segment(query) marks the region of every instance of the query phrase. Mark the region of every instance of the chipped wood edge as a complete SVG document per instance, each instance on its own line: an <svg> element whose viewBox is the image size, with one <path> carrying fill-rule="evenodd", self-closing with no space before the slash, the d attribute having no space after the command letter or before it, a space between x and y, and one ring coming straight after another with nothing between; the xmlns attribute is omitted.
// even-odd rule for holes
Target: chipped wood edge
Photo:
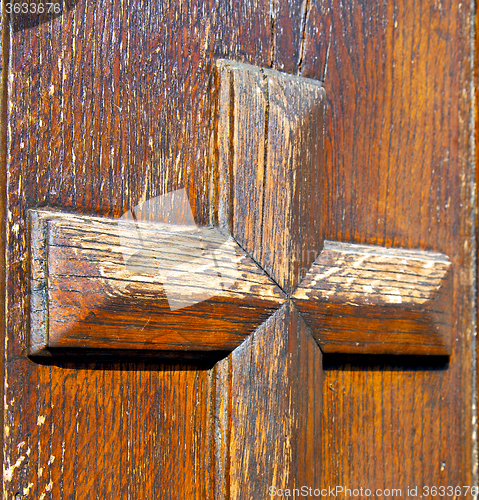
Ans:
<svg viewBox="0 0 479 500"><path fill-rule="evenodd" d="M42 219L37 211L30 211L28 215L29 255L30 270L29 285L29 310L27 330L27 352L29 356L50 355L48 349L48 287L47 278L48 274L47 267L47 219Z"/></svg>

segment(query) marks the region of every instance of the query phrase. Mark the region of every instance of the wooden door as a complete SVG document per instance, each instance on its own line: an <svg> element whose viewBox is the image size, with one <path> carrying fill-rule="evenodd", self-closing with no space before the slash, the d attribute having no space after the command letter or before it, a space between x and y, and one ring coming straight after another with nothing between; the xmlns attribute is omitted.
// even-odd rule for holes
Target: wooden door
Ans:
<svg viewBox="0 0 479 500"><path fill-rule="evenodd" d="M433 498L433 487L444 487L449 498L471 498L477 479L475 391L475 222L472 3L444 0L373 2L364 0L155 2L120 0L109 3L79 0L39 16L30 12L6 15L14 7L5 2L2 8L2 178L5 294L3 488L4 499L248 499L286 496L286 489L306 487L311 499L319 487L327 498L334 487L349 487L352 493L334 489L337 498L355 498L354 489L363 488L362 498L392 498L392 489L401 489L402 498ZM313 328L324 315L308 320L289 298L237 348L210 363L120 356L28 358L27 348L31 319L31 232L27 225L29 210L47 207L74 216L95 216L116 220L141 202L174 190L185 189L197 225L205 226L213 221L218 153L218 62L222 58L324 83L324 126L313 130L309 145L323 144L321 209L309 210L306 227L318 225L327 240L348 244L439 253L449 259L451 271L445 308L452 355L341 354L322 352ZM270 199L254 206L272 210L275 220L282 217L283 184L273 175ZM241 129L257 143L266 131L253 119ZM238 105L238 113L258 113L257 104L249 97ZM380 333L386 339L395 335L394 324L385 320ZM274 254L285 231L266 239ZM275 280L280 286L290 263L280 263ZM353 345L368 324L346 332ZM286 227L298 230L293 216Z"/></svg>

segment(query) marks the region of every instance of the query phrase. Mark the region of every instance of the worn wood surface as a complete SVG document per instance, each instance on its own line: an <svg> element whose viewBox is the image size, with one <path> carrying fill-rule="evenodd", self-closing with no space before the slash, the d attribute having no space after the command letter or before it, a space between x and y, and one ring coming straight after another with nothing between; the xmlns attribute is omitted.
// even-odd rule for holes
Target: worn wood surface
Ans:
<svg viewBox="0 0 479 500"><path fill-rule="evenodd" d="M325 230L323 213L324 133L325 94L321 82L220 59L218 65L218 141L218 221L221 227L227 227L238 241L287 294L292 291L320 251Z"/></svg>
<svg viewBox="0 0 479 500"><path fill-rule="evenodd" d="M293 298L306 323L311 329L323 352L334 353L441 355L451 355L452 338L452 325L450 308L452 287L450 261L445 255L431 252L384 248L370 245L344 244L326 241L323 250L302 282L294 293Z"/></svg>
<svg viewBox="0 0 479 500"><path fill-rule="evenodd" d="M0 8L0 28L1 32L0 43L1 70L0 79L0 89L1 94L0 103L0 263L1 261L0 270L0 335L2 339L6 339L6 310L5 306L6 288L6 231L7 223L6 219L7 209L7 188L6 184L7 172L7 145L6 141L7 123L7 83L8 73L9 41L9 34L8 17L5 12L6 7L3 2ZM5 350L5 345L3 341L0 350L0 400L4 400ZM0 422L4 423L4 408L2 404L0 411ZM0 446L3 450L4 437L4 431L0 435ZM0 455L0 467L3 471L3 452Z"/></svg>
<svg viewBox="0 0 479 500"><path fill-rule="evenodd" d="M476 190L479 183L479 157L477 153L479 145L479 66L478 62L479 46L479 9L475 8L475 39L473 43L475 50L475 55L476 59L473 70L474 93L475 129L474 145L475 173L475 182ZM476 271L479 260L479 249L477 243L479 240L479 198L476 193L475 202L475 218L476 258ZM479 291L479 282L476 275L476 325L476 329L479 322L479 309L478 305ZM479 447L476 445L473 452L474 456L473 461L479 469ZM479 384L479 374L476 368L475 377L475 386L473 392L477 395ZM476 367L479 357L479 346L476 336L475 355L475 359Z"/></svg>
<svg viewBox="0 0 479 500"><path fill-rule="evenodd" d="M210 84L215 58L223 55L265 65L270 44L270 15L262 3L211 5L203 2L176 5L122 2L107 6L83 0L68 14L25 31L12 32L11 59L9 70L8 166L11 191L8 195L7 244L8 308L6 380L4 496L10 499L19 492L42 500L63 498L142 499L212 498L212 414L208 408L212 393L209 373L186 366L120 362L112 363L39 365L27 360L24 348L27 305L27 246L26 217L28 208L49 205L85 213L118 217L143 200L186 185L198 224L208 222L209 148Z"/></svg>
<svg viewBox="0 0 479 500"><path fill-rule="evenodd" d="M218 437L217 449L227 453L228 463L217 462L216 477L217 483L216 498L246 499L276 497L268 493L271 485L280 489L320 483L321 419L322 383L322 354L291 300L270 318L233 353L230 358L221 361L215 366L217 400L225 402L223 406L217 406L217 426L214 431ZM257 377L261 372L261 382Z"/></svg>
<svg viewBox="0 0 479 500"><path fill-rule="evenodd" d="M74 351L91 355L116 355L130 351L136 356L156 355L222 357L239 345L288 298L244 252L235 242L215 229L137 221L132 225L122 220L81 216L50 210L30 211L30 297L29 354L34 356L69 355ZM386 354L426 354L447 355L451 353L451 316L449 308L451 297L450 263L447 257L436 253L327 242L320 255L292 296L323 352Z"/></svg>
<svg viewBox="0 0 479 500"><path fill-rule="evenodd" d="M215 59L226 58L323 80L328 102L325 174L325 224L328 240L430 250L450 255L453 269L453 353L447 365L386 359L362 361L324 356L322 383L323 399L320 484L383 487L472 484L475 479L472 397L473 383L473 207L471 138L471 4L455 0L374 2L327 0L296 2L197 2L172 4L122 1L109 5L80 0L71 11L49 22L10 34L8 89L6 162L8 179L6 337L5 341L4 498L18 494L40 499L77 498L212 498L216 487L224 498L245 486L230 457L230 444L222 442L216 431L229 429L231 420L219 387L230 368L239 374L247 358L233 355L219 378L193 367L130 363L37 365L27 359L25 351L28 275L26 216L29 208L49 205L84 213L117 217L141 201L184 185L189 190L197 223L209 223L213 196L209 188L215 165L210 153L215 135L211 100ZM262 423L273 418L277 429L289 429L293 414L277 412L258 397ZM264 381L262 373L250 373L250 390L259 394ZM282 477L296 474L295 462L283 461ZM236 389L244 408L249 395ZM250 439L244 453L257 450Z"/></svg>
<svg viewBox="0 0 479 500"><path fill-rule="evenodd" d="M114 355L114 351L132 352L135 356L154 355L219 357L233 350L286 300L285 295L244 252L235 241L214 229L156 223L136 222L132 228L122 220L80 216L46 210L30 212L31 223L30 249L31 269L29 354L34 355L68 354L64 350L102 350L94 354Z"/></svg>
<svg viewBox="0 0 479 500"><path fill-rule="evenodd" d="M450 307L453 315L453 353L447 366L417 360L411 364L404 360L339 358L324 357L322 484L373 485L380 488L432 485L473 484L476 477L474 412L470 406L475 368L474 345L473 271L474 251L473 233L474 193L473 187L471 67L473 63L470 38L472 17L471 4L453 0L418 2L411 0L383 3L378 2L321 0L310 4L302 69L303 76L324 75L328 107L326 151L326 191L329 202L327 240L436 251L450 256L453 270L453 289ZM336 429L326 436L324 429Z"/></svg>

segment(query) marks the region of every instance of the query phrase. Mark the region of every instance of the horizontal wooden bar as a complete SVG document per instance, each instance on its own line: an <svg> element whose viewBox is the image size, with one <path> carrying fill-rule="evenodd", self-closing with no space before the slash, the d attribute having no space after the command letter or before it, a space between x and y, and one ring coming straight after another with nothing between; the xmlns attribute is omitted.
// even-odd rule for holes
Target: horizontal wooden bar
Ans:
<svg viewBox="0 0 479 500"><path fill-rule="evenodd" d="M325 353L412 354L451 355L452 350L451 327L451 264L445 255L426 251L394 249L325 241L323 250L294 294L293 299L322 349Z"/></svg>
<svg viewBox="0 0 479 500"><path fill-rule="evenodd" d="M31 301L30 305L29 352L32 356L64 355L69 352L103 352L110 355L114 352L130 352L137 356L173 354L213 357L232 351L286 300L285 295L244 252L233 239L223 235L216 229L81 216L49 210L32 210L30 214Z"/></svg>

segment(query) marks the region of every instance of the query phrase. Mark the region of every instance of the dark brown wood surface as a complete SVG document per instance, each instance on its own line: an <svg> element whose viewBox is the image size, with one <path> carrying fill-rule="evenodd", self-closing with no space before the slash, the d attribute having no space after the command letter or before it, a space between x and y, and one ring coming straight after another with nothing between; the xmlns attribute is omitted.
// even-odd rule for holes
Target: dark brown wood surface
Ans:
<svg viewBox="0 0 479 500"><path fill-rule="evenodd" d="M321 443L320 479L297 468L298 456L283 461L281 474L327 485L390 487L472 484L475 480L472 397L474 375L473 280L473 222L471 4L454 1L395 1L388 3L327 0L299 2L183 3L174 4L123 1L109 5L80 0L72 10L51 21L10 34L8 75L8 115L2 129L7 133L6 165L8 174L6 339L4 433L4 498L14 498L16 493L34 499L204 498L265 497L264 482L246 484L234 461L239 445L247 456L264 457L254 441L241 439L246 420L235 423L237 442L223 444L216 431L234 426L220 387L233 371L238 382L250 356L232 356L219 374L176 365L114 363L39 365L25 358L28 277L26 215L29 208L48 205L83 213L117 217L140 201L184 185L188 188L197 223L208 223L210 211L211 143L214 137L211 102L215 58L227 58L324 80L328 103L325 190L327 236L330 240L428 250L450 255L453 269L453 354L448 364L323 357L324 372L312 389L323 391ZM259 419L250 429L260 432L272 418L276 432L291 428L295 415L266 405L272 391L260 392L268 372L271 391L285 370L275 371L273 359L270 372L253 369L249 377L249 393L234 388L244 408L250 393L256 395ZM296 407L306 411L306 400Z"/></svg>
<svg viewBox="0 0 479 500"><path fill-rule="evenodd" d="M329 104L327 151L328 240L438 251L450 256L454 271L451 307L454 320L452 357L448 364L428 364L423 360L416 361L325 358L323 429L338 429L323 435L322 483L360 486L365 483L378 487L417 485L475 483L477 467L470 401L474 387L474 343L472 269L475 250L471 240L474 222L473 159L471 155L473 113L471 89L472 67L470 32L472 13L470 4L452 1L422 3L411 0L389 3L355 1L344 3L326 0L310 4L302 76L325 75L325 88Z"/></svg>

